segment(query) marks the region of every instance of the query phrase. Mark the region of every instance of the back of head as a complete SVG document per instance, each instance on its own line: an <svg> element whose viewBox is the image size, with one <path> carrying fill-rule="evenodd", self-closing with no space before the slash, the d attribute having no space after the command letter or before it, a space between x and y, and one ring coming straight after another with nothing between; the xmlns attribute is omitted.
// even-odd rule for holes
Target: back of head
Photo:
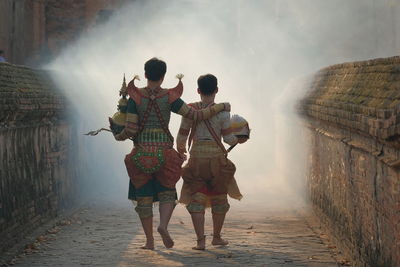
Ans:
<svg viewBox="0 0 400 267"><path fill-rule="evenodd" d="M167 68L166 63L163 61L157 58L152 58L146 62L144 67L145 71L146 78L151 81L158 81L162 78L163 78L166 72Z"/></svg>
<svg viewBox="0 0 400 267"><path fill-rule="evenodd" d="M217 89L217 79L214 75L210 74L206 74L199 77L197 81L198 87L200 91L201 94L206 95L212 95Z"/></svg>
<svg viewBox="0 0 400 267"><path fill-rule="evenodd" d="M4 55L4 51L2 50L0 50L0 56Z"/></svg>

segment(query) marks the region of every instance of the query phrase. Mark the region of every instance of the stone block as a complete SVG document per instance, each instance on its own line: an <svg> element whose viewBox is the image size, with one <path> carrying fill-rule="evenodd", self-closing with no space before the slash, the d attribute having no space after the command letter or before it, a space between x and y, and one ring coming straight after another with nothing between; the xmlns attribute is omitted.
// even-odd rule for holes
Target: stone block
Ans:
<svg viewBox="0 0 400 267"><path fill-rule="evenodd" d="M43 72L20 66L0 63L0 93L2 101L0 101L0 166L1 179L0 188L0 212L1 216L0 225L0 253L20 240L25 235L47 220L55 216L60 210L71 206L76 198L77 191L75 187L77 183L77 176L75 160L78 160L75 154L76 145L72 141L72 125L67 121L65 115L67 107L65 100ZM48 159L57 164L48 164ZM51 185L57 183L57 187Z"/></svg>
<svg viewBox="0 0 400 267"><path fill-rule="evenodd" d="M311 201L315 210L320 216L321 223L326 227L339 247L352 259L355 266L400 266L400 148L399 144L400 132L400 95L397 71L400 65L400 57L390 58L340 64L321 69L315 76L315 80L310 82L311 86L299 108L306 120L311 138L310 159L308 183Z"/></svg>

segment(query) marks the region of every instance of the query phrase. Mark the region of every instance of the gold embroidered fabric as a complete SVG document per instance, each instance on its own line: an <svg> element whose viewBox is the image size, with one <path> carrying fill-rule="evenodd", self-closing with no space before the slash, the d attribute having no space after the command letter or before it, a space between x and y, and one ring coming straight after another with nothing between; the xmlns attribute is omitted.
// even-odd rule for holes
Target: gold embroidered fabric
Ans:
<svg viewBox="0 0 400 267"><path fill-rule="evenodd" d="M201 189L208 186L213 191L222 194L227 194L231 197L240 200L242 196L235 179L234 174L236 169L234 164L221 153L220 156L212 158L208 157L191 157L188 162L183 168L182 177L184 181L179 201L180 202L186 205L190 203L194 194L198 194ZM206 206L210 206L210 201L207 202Z"/></svg>
<svg viewBox="0 0 400 267"><path fill-rule="evenodd" d="M218 146L214 140L200 140L198 141L194 141L194 142L190 150L190 155L191 157L200 158L212 158L219 157L224 154L220 147Z"/></svg>

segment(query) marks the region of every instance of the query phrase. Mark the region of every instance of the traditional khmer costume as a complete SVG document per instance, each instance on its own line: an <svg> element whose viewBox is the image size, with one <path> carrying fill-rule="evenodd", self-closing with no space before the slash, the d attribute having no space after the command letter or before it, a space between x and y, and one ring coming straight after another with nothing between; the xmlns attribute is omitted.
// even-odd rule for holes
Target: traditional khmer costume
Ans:
<svg viewBox="0 0 400 267"><path fill-rule="evenodd" d="M224 104L218 104L203 110L196 110L185 104L181 97L183 90L181 79L175 88L169 89L158 88L152 91L147 88L137 88L134 83L135 77L129 84L127 88L127 92L130 97L127 102L125 126L121 132L115 136L117 140L124 140L130 138L134 141L134 147L130 154L126 155L125 160L125 164L130 178L129 191L129 199L137 201L137 205L135 209L141 218L149 217L153 215L152 210L152 203L156 201L165 202L176 202L177 198L175 186L181 175L181 167L184 160L182 157L173 147L174 140L170 132L168 127L171 115L171 111L191 120L196 121L207 119L226 108ZM111 128L115 127L114 122L111 118Z"/></svg>
<svg viewBox="0 0 400 267"><path fill-rule="evenodd" d="M230 208L227 198L227 193L230 197L241 200L242 196L236 182L234 175L236 169L234 164L227 157L227 152L221 141L221 135L225 143L231 145L235 145L238 141L237 137L232 134L231 125L230 113L224 111L207 120L200 122L195 122L188 118L182 118L180 129L177 138L177 142L178 148L184 149L189 136L189 148L193 141L190 151L190 157L188 163L184 166L182 177L184 181L179 202L185 204L190 213L197 212L204 212L206 208L211 206L212 212L222 214L227 212ZM189 104L197 109L202 108L202 102Z"/></svg>

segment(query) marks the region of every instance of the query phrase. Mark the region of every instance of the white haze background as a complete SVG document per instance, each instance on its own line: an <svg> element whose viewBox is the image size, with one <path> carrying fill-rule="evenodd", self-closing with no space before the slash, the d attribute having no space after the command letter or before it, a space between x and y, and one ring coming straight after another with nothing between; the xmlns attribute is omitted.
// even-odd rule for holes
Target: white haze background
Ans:
<svg viewBox="0 0 400 267"><path fill-rule="evenodd" d="M77 42L65 49L63 54L45 67L53 72L55 81L71 101L75 111L74 118L78 123L80 134L108 125L107 117L115 113L123 72L127 77L128 83L134 74L139 74L143 80L136 85L145 86L143 66L145 61L155 56L167 61L168 69L163 87L174 87L178 81L173 77L178 73L184 73L184 89L183 99L187 102L197 101L196 84L197 77L202 74L211 73L217 76L220 90L216 102L230 101L233 112L248 118L252 131L251 140L233 150L230 157L237 167L236 177L244 197L242 204L257 202L278 207L302 204L304 199L305 159L306 145L300 119L295 115L294 105L304 92L298 79L312 73L324 66L343 62L390 56L399 54L399 19L395 17L400 9L398 1L348 0L278 0L274 1L250 0L169 0L133 1L116 11L109 20L86 31ZM81 162L87 172L82 179L87 195L126 201L127 196L128 178L122 159L132 148L131 141L116 142L108 132L95 137L79 136L81 154L85 160ZM177 115L172 115L170 126L175 137L181 118Z"/></svg>

